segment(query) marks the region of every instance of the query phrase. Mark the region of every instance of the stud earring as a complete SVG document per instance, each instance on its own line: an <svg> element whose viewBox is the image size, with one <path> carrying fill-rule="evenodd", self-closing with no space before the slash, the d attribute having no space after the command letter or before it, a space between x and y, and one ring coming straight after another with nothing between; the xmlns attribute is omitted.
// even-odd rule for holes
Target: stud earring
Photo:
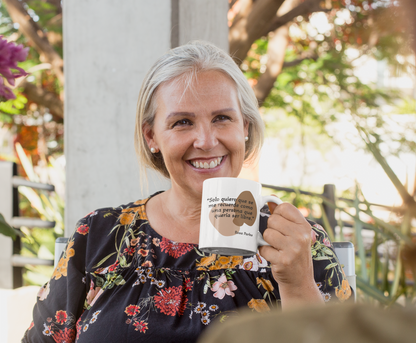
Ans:
<svg viewBox="0 0 416 343"><path fill-rule="evenodd" d="M245 141L249 141L247 140L249 139L247 135L245 138Z"/></svg>
<svg viewBox="0 0 416 343"><path fill-rule="evenodd" d="M156 149L152 147L150 150L152 154L153 152L153 155L156 151Z"/></svg>

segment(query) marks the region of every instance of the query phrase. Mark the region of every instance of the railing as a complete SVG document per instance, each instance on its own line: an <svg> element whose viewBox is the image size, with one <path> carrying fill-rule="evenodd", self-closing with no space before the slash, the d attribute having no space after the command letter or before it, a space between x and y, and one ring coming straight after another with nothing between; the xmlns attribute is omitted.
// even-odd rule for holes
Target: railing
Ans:
<svg viewBox="0 0 416 343"><path fill-rule="evenodd" d="M278 191L282 191L288 193L293 193L312 196L318 197L322 199L322 205L326 218L327 218L333 232L335 228L340 222L345 227L352 227L353 225L351 222L339 221L336 219L335 212L336 212L335 205L337 201L342 201L353 204L355 200L347 198L341 197L336 197L336 190L335 185L331 184L325 184L323 190L322 194L290 188L271 185L266 184L262 184L263 187L271 189ZM366 205L370 207L378 207L389 211L396 210L394 207L388 206L380 204L372 203L365 203L359 202L360 205ZM316 222L322 225L323 224L323 218L313 218ZM329 205L333 203L333 206ZM364 226L363 229L367 229Z"/></svg>
<svg viewBox="0 0 416 343"><path fill-rule="evenodd" d="M51 228L55 226L55 222L45 221L35 218L20 217L19 210L19 198L18 187L24 186L39 190L54 191L54 185L32 182L17 176L17 165L13 163L0 161L0 213L2 213L8 223L16 229L20 229L22 226L30 228L38 227L39 228ZM13 241L5 237L0 237L0 259L2 262L0 265L0 273L2 277L0 280L0 288L15 288L23 286L23 268L28 265L45 265L52 266L54 260L34 258L19 255L22 247L20 237L18 237Z"/></svg>

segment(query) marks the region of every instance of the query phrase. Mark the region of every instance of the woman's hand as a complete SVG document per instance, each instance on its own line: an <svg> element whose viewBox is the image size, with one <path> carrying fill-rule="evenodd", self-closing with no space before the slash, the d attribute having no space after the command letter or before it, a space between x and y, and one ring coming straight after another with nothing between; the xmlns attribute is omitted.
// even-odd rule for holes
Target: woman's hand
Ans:
<svg viewBox="0 0 416 343"><path fill-rule="evenodd" d="M315 302L324 302L314 279L312 258L311 255L311 226L296 207L288 203L284 203L278 206L273 203L269 203L271 214L268 220L267 228L263 234L264 240L271 245L260 247L259 252L271 265L273 276L278 284L283 308L286 308L296 304L302 304Z"/></svg>

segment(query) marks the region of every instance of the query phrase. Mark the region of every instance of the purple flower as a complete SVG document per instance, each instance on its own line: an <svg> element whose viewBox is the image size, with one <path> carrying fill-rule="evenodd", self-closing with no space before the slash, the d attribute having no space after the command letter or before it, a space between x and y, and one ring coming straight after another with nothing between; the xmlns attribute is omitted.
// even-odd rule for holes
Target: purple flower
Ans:
<svg viewBox="0 0 416 343"><path fill-rule="evenodd" d="M22 62L26 59L28 52L29 48L24 48L22 44L17 45L13 42L9 42L2 36L0 36L0 73L7 81L10 85L14 86L16 78L27 75L25 71L17 66L17 62ZM4 84L4 80L0 76L0 100L5 99L7 100L15 98L15 96L9 87Z"/></svg>

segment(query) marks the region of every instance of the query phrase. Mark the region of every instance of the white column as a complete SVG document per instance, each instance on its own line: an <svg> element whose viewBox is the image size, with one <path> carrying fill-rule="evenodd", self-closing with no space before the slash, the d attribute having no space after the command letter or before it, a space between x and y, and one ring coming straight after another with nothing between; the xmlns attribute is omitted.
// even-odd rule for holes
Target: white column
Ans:
<svg viewBox="0 0 416 343"><path fill-rule="evenodd" d="M136 103L142 79L155 60L172 47L194 39L206 39L223 48L228 50L227 0L125 0L121 1L111 0L72 0L63 2L64 26L65 96L65 145L67 186L66 193L65 235L69 236L73 232L77 220L96 208L121 205L145 197L141 192L139 184L139 167L135 154L133 142ZM169 182L156 174L150 172L148 193L169 188Z"/></svg>
<svg viewBox="0 0 416 343"><path fill-rule="evenodd" d="M12 199L13 189L12 185L13 165L11 162L0 162L0 212L5 218L6 222L10 223L13 213L13 206ZM1 234L0 235L0 288L11 289L13 286L13 275L11 261L13 244L12 239Z"/></svg>
<svg viewBox="0 0 416 343"><path fill-rule="evenodd" d="M192 40L203 40L211 42L225 51L229 51L228 34L228 23L227 16L229 5L228 0L173 0L172 3L172 47L185 44ZM177 14L177 18L175 18L175 11Z"/></svg>

